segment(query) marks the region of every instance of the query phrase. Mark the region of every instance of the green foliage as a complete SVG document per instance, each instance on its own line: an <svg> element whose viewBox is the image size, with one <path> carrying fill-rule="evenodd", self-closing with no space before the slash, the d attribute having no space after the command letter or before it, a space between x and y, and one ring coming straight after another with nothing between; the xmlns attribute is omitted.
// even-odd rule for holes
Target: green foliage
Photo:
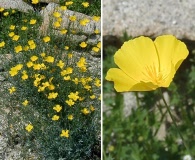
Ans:
<svg viewBox="0 0 195 160"><path fill-rule="evenodd" d="M0 31L1 29L0 42L6 43L0 47L0 54L11 53L11 59L5 68L8 73L7 78L10 83L5 94L9 94L11 103L9 107L10 111L8 118L9 126L7 136L9 138L10 144L14 146L16 137L19 137L20 142L24 148L23 158L28 158L27 150L29 149L36 154L37 158L44 159L57 159L61 158L66 159L100 159L100 112L101 108L100 91L100 76L98 67L93 66L95 71L91 72L87 60L92 47L90 44L86 47L81 47L80 43L74 42L70 37L71 29L68 29L64 40L57 37L50 27L48 35L40 35L39 30L42 20L40 16L36 13L22 13L17 11L4 17L4 13L8 10L4 10L1 14L1 22ZM99 47L101 42L97 42ZM35 19L34 23L30 22ZM9 10L10 14L13 11ZM26 26L26 29L21 29Z"/></svg>
<svg viewBox="0 0 195 160"><path fill-rule="evenodd" d="M137 100L138 108L132 110L131 114L127 116L124 112L124 102L122 93L117 93L114 91L113 84L104 79L109 68L115 67L113 60L113 56L117 49L113 46L110 45L104 49L106 56L104 59L103 79L104 87L104 102L105 106L103 116L103 141L104 145L103 150L104 159L107 160L113 159L128 160L153 160L182 159L185 155L189 154L193 157L195 157L195 149L194 145L195 137L194 138L195 106L194 100L195 98L195 61L195 57L192 51L190 51L190 56L184 62L178 71L174 78L174 81L168 89L164 89L170 96L170 105L177 121L178 126L183 136L185 141L189 147L189 151L187 151L182 143L179 135L173 124L166 117L168 114L163 104L164 103L159 103L160 97L158 91L134 93ZM164 138L159 138L158 134L161 125L164 125L166 134ZM130 38L125 32L121 41L125 41Z"/></svg>

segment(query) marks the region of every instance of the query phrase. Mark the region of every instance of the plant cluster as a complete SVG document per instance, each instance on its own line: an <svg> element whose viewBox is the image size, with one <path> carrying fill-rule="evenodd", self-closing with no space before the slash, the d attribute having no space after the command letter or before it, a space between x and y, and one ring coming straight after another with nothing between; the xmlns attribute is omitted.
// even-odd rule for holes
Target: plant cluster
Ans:
<svg viewBox="0 0 195 160"><path fill-rule="evenodd" d="M95 73L101 70L92 73L89 69L88 55L90 51L99 52L102 43L98 41L96 46L91 46L85 42L78 43L78 42L73 43L70 38L70 34L74 34L74 30L61 28L60 33L65 38L61 41L58 41L55 35L51 30L45 35L40 35L39 30L42 20L38 13L23 13L13 10L7 10L0 8L1 27L0 44L0 53L10 53L12 57L7 67L8 73L8 79L11 85L7 90L11 99L16 101L15 106L10 106L11 114L9 121L10 129L21 138L24 147L31 148L40 158L53 159L65 158L66 159L98 159L97 153L100 152L100 141L99 137L100 133L100 110L101 99L100 90L101 84L100 75ZM58 29L61 25L62 15L57 9L53 14L53 17L56 21L50 27ZM70 7L73 11L75 6L69 6L82 1L69 1L60 6L59 11L65 10ZM90 8L90 3L83 1L78 8ZM80 26L84 26L90 21L84 20L80 22ZM74 23L76 17L70 16L70 23ZM32 5L38 5L39 1L32 0ZM100 19L99 15L93 15L98 22ZM100 11L97 5L96 9Z"/></svg>

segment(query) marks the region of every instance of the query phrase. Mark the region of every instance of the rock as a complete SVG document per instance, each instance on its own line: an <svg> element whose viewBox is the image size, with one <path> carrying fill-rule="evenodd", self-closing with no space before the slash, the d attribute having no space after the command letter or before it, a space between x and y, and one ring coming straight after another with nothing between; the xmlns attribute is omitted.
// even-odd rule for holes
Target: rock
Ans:
<svg viewBox="0 0 195 160"><path fill-rule="evenodd" d="M47 29L48 29L50 23L52 24L56 21L52 14L56 11L60 12L62 16L62 20L61 24L60 29L68 29L68 28L72 30L76 30L76 32L81 33L85 35L89 35L94 34L94 30L96 30L96 29L100 31L101 30L101 26L100 21L97 22L92 19L92 17L86 15L81 13L69 10L66 10L64 11L60 9L58 4L52 3L49 3L45 9L41 11L41 15L43 16L43 23L41 27L40 26L40 31L43 33L47 33ZM87 19L90 21L85 26L81 26L79 22L79 21L83 19ZM74 16L72 15L76 16L76 21L72 22L69 19L70 16Z"/></svg>
<svg viewBox="0 0 195 160"><path fill-rule="evenodd" d="M195 9L194 11L195 5L195 0L173 0L175 1L169 0L165 1L161 0L155 1L157 0L147 0L149 1L141 0L130 0L132 1L126 0L108 0L103 2L104 14L103 22L104 26L103 24L104 35L113 35L122 36L123 32L126 31L128 35L135 37L138 36L143 35L147 36L154 37L164 34L174 34L177 38L184 39L195 40Z"/></svg>
<svg viewBox="0 0 195 160"><path fill-rule="evenodd" d="M24 2L25 1L19 0L1 0L0 2L0 6L6 9L11 9L9 8L14 9L18 9L20 11L24 12L28 12L29 10L34 11L33 7Z"/></svg>
<svg viewBox="0 0 195 160"><path fill-rule="evenodd" d="M60 0L39 0L40 3L60 3Z"/></svg>

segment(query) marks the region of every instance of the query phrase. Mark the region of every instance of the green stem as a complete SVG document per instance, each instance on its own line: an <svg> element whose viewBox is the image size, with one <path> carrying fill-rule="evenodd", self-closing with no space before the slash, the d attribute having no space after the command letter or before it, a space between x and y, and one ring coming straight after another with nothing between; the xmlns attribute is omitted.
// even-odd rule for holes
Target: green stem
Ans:
<svg viewBox="0 0 195 160"><path fill-rule="evenodd" d="M138 92L135 92L136 100L137 106L139 109L140 105L139 100Z"/></svg>
<svg viewBox="0 0 195 160"><path fill-rule="evenodd" d="M181 138L184 145L184 146L189 153L189 149L187 145L186 146L186 142L185 142L183 137L179 129L175 119L172 114L168 105L164 97L161 89L159 89L160 94L162 97L162 99L165 105L170 116L177 131L180 137Z"/></svg>

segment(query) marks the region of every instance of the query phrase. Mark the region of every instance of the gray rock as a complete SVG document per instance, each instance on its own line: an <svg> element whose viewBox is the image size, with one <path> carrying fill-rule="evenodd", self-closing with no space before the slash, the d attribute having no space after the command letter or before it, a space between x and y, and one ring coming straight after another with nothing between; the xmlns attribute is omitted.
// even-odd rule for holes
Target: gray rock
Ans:
<svg viewBox="0 0 195 160"><path fill-rule="evenodd" d="M19 0L1 0L0 2L0 6L6 9L11 9L9 8L14 9L18 9L20 11L24 12L28 12L29 10L33 11L33 7L24 2L25 1Z"/></svg>
<svg viewBox="0 0 195 160"><path fill-rule="evenodd" d="M125 31L130 35L134 37L142 35L153 37L164 34L174 34L177 38L184 39L195 40L195 0L169 0L165 1L161 0L155 1L157 0L130 0L132 1L126 0L108 0L103 2L103 8L104 8L103 12L104 17L103 20L103 24L104 35L117 35L121 36L124 31Z"/></svg>
<svg viewBox="0 0 195 160"><path fill-rule="evenodd" d="M60 3L60 0L39 0L39 2L50 3Z"/></svg>

